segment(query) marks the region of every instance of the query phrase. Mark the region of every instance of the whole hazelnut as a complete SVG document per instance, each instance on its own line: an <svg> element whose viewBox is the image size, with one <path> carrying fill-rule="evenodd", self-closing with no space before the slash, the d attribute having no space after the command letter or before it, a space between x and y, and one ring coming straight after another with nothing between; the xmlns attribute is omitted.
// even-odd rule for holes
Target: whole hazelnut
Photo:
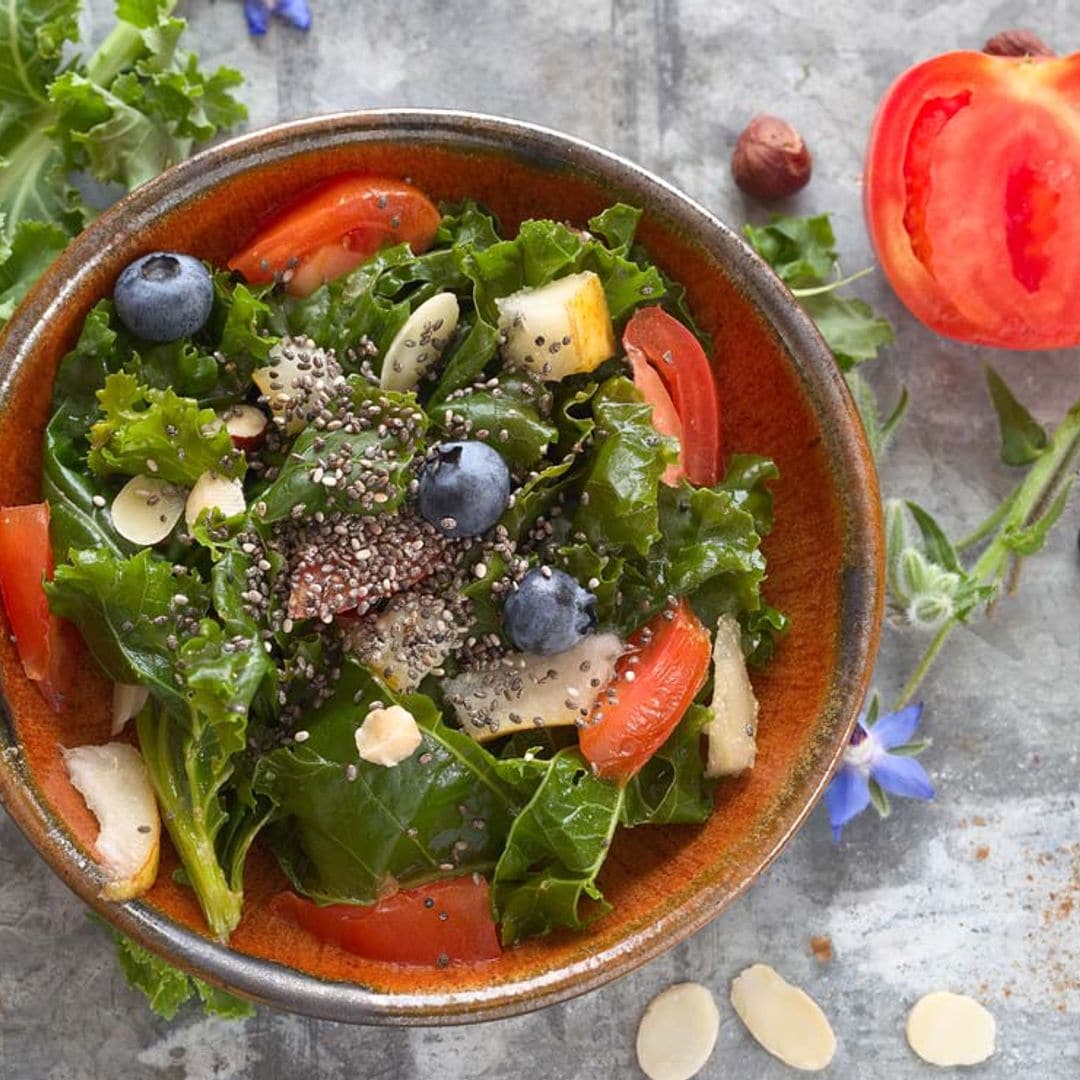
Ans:
<svg viewBox="0 0 1080 1080"><path fill-rule="evenodd" d="M787 197L802 189L810 180L812 168L812 157L804 141L795 129L785 121L774 116L762 114L754 117L739 137L732 158L732 173L737 186L747 194L760 200L769 201Z"/></svg>
<svg viewBox="0 0 1080 1080"><path fill-rule="evenodd" d="M1055 51L1031 30L1016 28L999 32L988 39L982 51L991 55L1009 57L1038 56L1052 57L1056 55Z"/></svg>

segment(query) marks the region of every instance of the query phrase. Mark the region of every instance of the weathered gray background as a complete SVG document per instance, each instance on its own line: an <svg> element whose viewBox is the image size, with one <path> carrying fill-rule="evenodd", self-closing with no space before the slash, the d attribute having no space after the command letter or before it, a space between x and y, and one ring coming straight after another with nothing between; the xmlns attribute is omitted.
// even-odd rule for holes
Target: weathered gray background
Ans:
<svg viewBox="0 0 1080 1080"><path fill-rule="evenodd" d="M697 979L715 988L723 1025L707 1077L766 1080L788 1074L750 1040L725 1002L729 980L748 962L768 961L815 996L832 1020L841 1045L830 1074L848 1080L903 1080L932 1074L909 1053L902 1035L906 1012L918 994L945 987L978 995L999 1019L999 1052L978 1076L1055 1080L1080 1074L1080 882L1080 809L1077 804L1080 577L1074 504L1045 552L1028 565L1020 598L1005 602L994 620L958 634L925 688L926 726L936 745L924 758L941 791L932 805L903 803L886 824L867 814L834 848L821 810L759 885L696 938L632 976L567 1005L519 1019L469 1028L406 1031L351 1028L262 1011L252 1022L229 1025L186 1011L172 1025L155 1020L117 971L105 937L7 820L0 821L0 1075L12 1078L372 1078L606 1077L636 1075L633 1046L636 1023L649 996L676 980ZM871 262L860 213L860 162L874 105L892 77L915 60L952 48L976 47L995 29L1033 24L1061 49L1080 46L1074 3L1041 3L673 0L549 0L511 5L470 0L312 0L317 25L307 37L278 26L260 43L247 40L238 0L189 3L193 42L208 62L228 62L245 70L252 126L318 112L364 106L425 105L470 108L542 122L623 152L675 182L735 225L753 211L731 184L727 163L734 137L754 110L771 110L797 123L816 152L815 179L794 207L834 213L846 268ZM879 387L911 386L915 408L883 471L886 492L920 499L957 531L974 523L1011 483L996 459L996 431L981 388L981 364L992 359L1042 419L1053 422L1080 391L1078 355L1006 356L945 343L913 323L877 276L861 288L897 322L900 339L873 373ZM888 695L896 690L923 645L912 632L887 631L877 685ZM811 935L830 936L836 956L823 967L809 953ZM100 34L110 0L93 0L94 26Z"/></svg>

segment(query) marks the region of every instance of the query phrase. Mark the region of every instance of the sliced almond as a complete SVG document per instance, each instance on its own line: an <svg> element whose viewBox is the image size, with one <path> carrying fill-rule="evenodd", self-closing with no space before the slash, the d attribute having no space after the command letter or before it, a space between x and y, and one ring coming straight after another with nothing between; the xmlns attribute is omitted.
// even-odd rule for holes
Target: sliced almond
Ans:
<svg viewBox="0 0 1080 1080"><path fill-rule="evenodd" d="M115 736L121 733L128 722L140 712L148 699L149 691L146 686L119 683L115 683L113 690L112 717L111 735Z"/></svg>
<svg viewBox="0 0 1080 1080"><path fill-rule="evenodd" d="M410 757L422 743L422 735L414 717L409 711L401 706L393 705L388 708L371 710L355 733L355 740L359 756L364 760L382 766L393 767Z"/></svg>
<svg viewBox="0 0 1080 1080"><path fill-rule="evenodd" d="M994 1017L985 1007L970 997L940 990L924 996L913 1007L907 1020L906 1035L911 1049L927 1063L945 1068L976 1065L985 1061L995 1053L996 1025Z"/></svg>
<svg viewBox="0 0 1080 1080"><path fill-rule="evenodd" d="M731 615L723 615L718 621L713 653L714 669L714 689L711 707L714 718L703 728L707 737L708 755L706 776L710 778L740 774L755 764L758 703L753 692L741 646L741 633L738 622Z"/></svg>
<svg viewBox="0 0 1080 1080"><path fill-rule="evenodd" d="M189 528L193 527L203 511L217 509L227 518L244 512L246 505L242 484L239 480L223 477L212 471L206 471L199 477L187 498L184 510L185 520Z"/></svg>
<svg viewBox="0 0 1080 1080"><path fill-rule="evenodd" d="M238 404L221 411L220 416L236 448L246 452L258 448L264 440L269 423L269 419L261 409L249 404Z"/></svg>
<svg viewBox="0 0 1080 1080"><path fill-rule="evenodd" d="M412 391L438 361L455 332L459 317L459 304L456 296L448 291L431 297L417 308L391 342L384 357L380 378L382 388L394 391Z"/></svg>
<svg viewBox="0 0 1080 1080"><path fill-rule="evenodd" d="M768 965L756 964L742 972L733 982L731 990L732 1005L749 1032L765 1050L792 1068L808 1071L822 1070L831 1063L836 1047L836 1040L828 1020L818 1005L803 990L790 984Z"/></svg>
<svg viewBox="0 0 1080 1080"><path fill-rule="evenodd" d="M130 744L114 742L100 746L86 746L63 750L63 758L70 780L100 824L95 847L109 878L101 894L103 898L116 901L130 899L148 890L156 878L160 847L160 818L147 767L138 751Z"/></svg>
<svg viewBox="0 0 1080 1080"><path fill-rule="evenodd" d="M651 1000L639 1024L636 1046L638 1062L642 1070L650 1080L688 1080L702 1069L712 1054L719 1031L719 1015L713 995L707 988L697 983L687 982L671 986Z"/></svg>
<svg viewBox="0 0 1080 1080"><path fill-rule="evenodd" d="M110 512L114 527L123 538L139 546L151 546L163 540L170 534L183 512L186 494L183 489L165 480L146 476L136 476L127 482L114 498Z"/></svg>

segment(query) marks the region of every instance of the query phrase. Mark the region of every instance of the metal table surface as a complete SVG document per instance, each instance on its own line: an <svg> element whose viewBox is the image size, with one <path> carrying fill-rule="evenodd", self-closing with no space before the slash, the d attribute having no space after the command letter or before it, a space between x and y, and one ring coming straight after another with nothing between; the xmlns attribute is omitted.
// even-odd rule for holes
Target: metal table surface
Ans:
<svg viewBox="0 0 1080 1080"><path fill-rule="evenodd" d="M719 994L722 1030L706 1078L772 1080L790 1073L754 1044L726 1003L728 982L745 964L765 960L810 991L832 1019L840 1044L830 1075L848 1080L905 1080L935 1073L912 1056L902 1034L907 1010L920 993L946 987L978 995L999 1020L999 1053L975 1074L988 1080L1024 1073L1039 1080L1080 1076L1080 826L1076 674L1080 636L1080 580L1074 504L1044 552L1027 564L1020 596L1003 603L994 619L958 633L924 687L925 725L935 744L924 758L940 790L933 804L901 802L884 825L868 812L834 846L821 808L761 882L695 938L623 980L567 1004L513 1020L456 1029L362 1029L262 1011L244 1024L205 1019L194 1007L169 1024L154 1018L118 972L106 937L6 818L0 819L0 1075L13 1080L319 1077L559 1078L637 1075L633 1034L649 996L676 980L699 979ZM798 125L815 152L815 179L793 206L833 212L846 268L872 261L859 209L861 156L875 103L893 76L916 60L953 47L977 47L995 29L1031 24L1058 46L1080 45L1067 0L1040 3L831 0L552 0L514 5L465 1L312 0L316 25L307 37L277 25L261 42L247 39L238 0L188 2L192 42L207 63L228 62L245 71L252 126L323 111L366 106L422 105L470 108L541 122L613 148L669 178L736 226L756 211L734 188L727 166L733 140L753 111L773 111ZM991 359L1040 418L1054 421L1080 388L1077 354L1011 355L944 342L914 323L876 274L859 291L895 319L899 337L871 378L887 392L907 382L915 404L882 469L886 493L918 498L951 529L973 525L1010 486L982 385L981 364ZM886 695L897 690L925 643L916 632L889 627L876 682ZM112 3L92 0L93 33L103 33ZM833 958L823 965L811 953L811 936L830 938Z"/></svg>

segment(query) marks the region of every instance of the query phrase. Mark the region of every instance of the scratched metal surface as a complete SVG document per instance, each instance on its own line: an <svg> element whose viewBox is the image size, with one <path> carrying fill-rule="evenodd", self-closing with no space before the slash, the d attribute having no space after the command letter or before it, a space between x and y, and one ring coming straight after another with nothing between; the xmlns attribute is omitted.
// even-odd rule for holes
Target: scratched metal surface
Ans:
<svg viewBox="0 0 1080 1080"><path fill-rule="evenodd" d="M840 1041L831 1075L849 1080L930 1076L904 1045L903 1018L918 994L942 987L976 994L990 1006L999 1024L999 1053L977 1076L1055 1079L1080 1075L1080 910L1080 825L1076 688L1080 627L1079 513L1073 504L1045 553L1029 562L1020 597L1003 604L995 620L958 634L925 687L926 726L936 743L925 759L941 791L934 805L901 804L884 826L865 816L835 848L820 810L758 886L689 942L628 978L564 1006L505 1022L450 1030L364 1030L261 1011L251 1022L229 1025L187 1010L172 1025L156 1020L118 974L105 937L6 819L0 820L0 1076L22 1080L88 1080L99 1077L270 1080L296 1077L583 1078L636 1075L633 1044L637 1019L650 996L675 980L700 979L721 998L721 1032L705 1077L772 1080L788 1073L751 1041L725 1002L729 980L749 962L768 961L815 996L831 1018ZM312 0L317 24L308 38L277 26L261 43L247 40L237 0L188 3L194 42L207 62L233 63L247 73L252 126L321 111L363 106L424 105L472 108L546 123L620 151L669 178L736 225L752 211L730 182L726 163L734 137L753 110L771 110L796 122L816 151L816 178L794 207L834 213L846 268L871 261L860 215L859 163L874 104L892 76L914 60L948 48L979 45L993 29L1034 24L1058 46L1080 45L1070 3L796 0L563 0L507 5L468 0ZM883 469L886 492L920 499L956 530L977 520L1011 482L996 460L996 432L981 390L979 365L992 358L1042 420L1054 420L1080 389L1077 353L1029 358L982 352L937 340L907 317L877 277L862 292L896 319L900 338L872 377L884 390L908 383L916 404ZM887 694L896 690L923 645L913 633L888 629L877 684ZM830 937L834 958L823 966L810 954L810 936ZM103 33L110 0L92 0L93 33Z"/></svg>

